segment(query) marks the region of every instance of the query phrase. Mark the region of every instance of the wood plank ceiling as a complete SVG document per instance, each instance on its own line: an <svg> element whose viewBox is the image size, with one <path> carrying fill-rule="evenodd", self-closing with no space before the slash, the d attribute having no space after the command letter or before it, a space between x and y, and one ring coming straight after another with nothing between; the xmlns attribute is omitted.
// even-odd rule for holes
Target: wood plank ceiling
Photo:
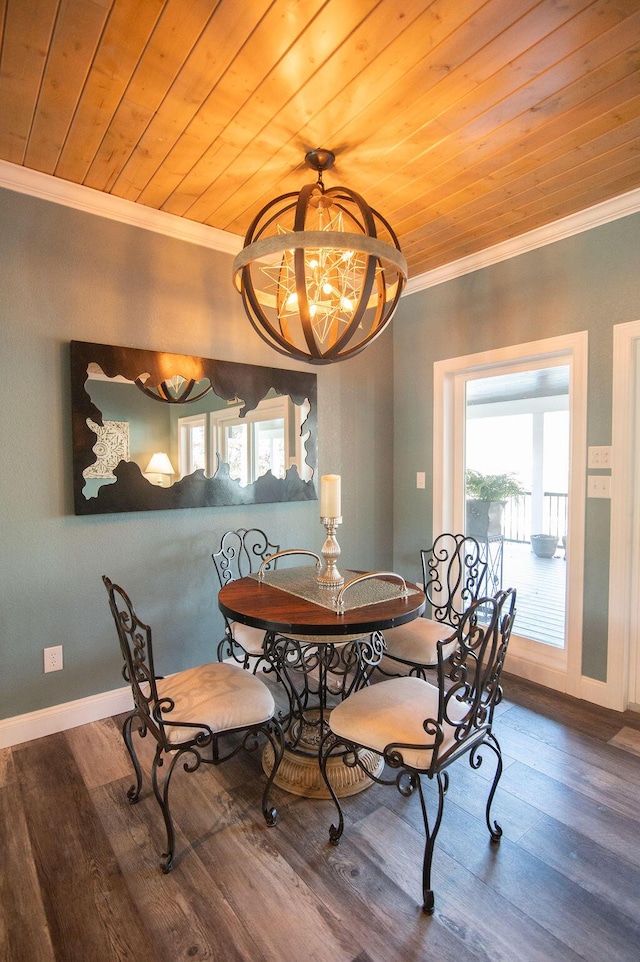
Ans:
<svg viewBox="0 0 640 962"><path fill-rule="evenodd" d="M315 178L303 165L306 150L322 146L337 152L336 166L324 178L328 187L340 183L360 192L394 226L414 276L640 187L640 0L0 0L0 159L243 236L257 209L277 194L296 189Z"/></svg>

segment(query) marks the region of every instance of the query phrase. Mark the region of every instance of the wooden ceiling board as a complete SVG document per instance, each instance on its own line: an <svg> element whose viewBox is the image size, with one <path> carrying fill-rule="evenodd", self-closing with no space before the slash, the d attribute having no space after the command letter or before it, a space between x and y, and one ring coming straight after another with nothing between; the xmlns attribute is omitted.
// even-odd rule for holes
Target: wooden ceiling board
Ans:
<svg viewBox="0 0 640 962"><path fill-rule="evenodd" d="M424 108L420 100L416 102L416 111L421 114L423 108L428 119L413 138L415 145L407 176L413 179L419 178L421 169L428 163L429 174L437 186L438 195L442 198L442 181L435 179L436 172L441 167L451 179L458 172L468 175L469 166L484 156L494 156L502 146L512 153L515 144L522 145L524 137L530 135L533 124L547 124L547 116L541 101L547 90L557 93L558 76L553 73L556 63L546 39L520 56L508 62L485 81L467 89L464 96L456 100L446 88L442 90L444 101L440 98L429 117L428 103ZM426 154L416 156L419 139L423 134L427 140ZM389 202L393 202L388 185L381 181L380 186ZM436 136L431 130L432 125L437 125ZM546 64L541 76L540 64ZM566 65L560 69L566 73Z"/></svg>
<svg viewBox="0 0 640 962"><path fill-rule="evenodd" d="M487 170L499 170L501 158L506 156L509 161L528 152L528 146L536 134L538 143L545 142L568 130L572 132L583 124L585 115L577 111L569 118L569 111L576 107L589 111L589 98L595 95L596 86L606 91L620 76L636 73L638 67L630 66L626 52L614 61L608 60L600 71L587 72L591 64L585 53L582 59L585 72L565 89L560 88L553 65L542 79L518 87L494 104L476 100L476 116L471 108L465 112L467 123L449 137L444 137L418 159L429 166L429 175L435 185L431 193L435 204L456 190L460 185L443 186L457 174L468 182L478 161L486 157L488 161L478 178L486 176ZM419 172L418 161L411 161L410 175L415 181ZM397 217L402 220L405 212L394 204ZM555 129L549 125L556 117L561 120ZM393 197L387 189L385 195L388 202L393 203ZM408 207L407 213L416 212L413 201ZM428 196L422 194L421 203L428 203ZM595 105L594 111L602 110L602 105ZM566 76L566 66L562 66L562 76ZM437 176L439 171L445 178Z"/></svg>
<svg viewBox="0 0 640 962"><path fill-rule="evenodd" d="M168 0L166 5L128 83L126 91L105 134L84 181L87 186L110 192L123 166L127 161L171 86L210 17L217 0Z"/></svg>
<svg viewBox="0 0 640 962"><path fill-rule="evenodd" d="M520 210L522 199L520 195L532 184L539 186L544 183L545 173L551 173L559 165L570 171L592 153L603 153L616 143L624 142L625 137L634 138L640 107L637 96L621 107L617 107L597 117L588 125L589 131L584 133L580 146L576 147L574 133L552 141L544 147L517 159L503 168L496 167L494 171L487 164L470 186L455 184L450 182L442 187L442 193L448 199L440 204L436 196L433 208L425 197L419 200L419 209L423 216L404 220L398 215L397 220L405 238L405 249L410 250L414 244L420 246L424 222L428 218L431 243L441 243L446 240L447 231L460 237L475 220L487 221L507 206ZM629 83L629 87L637 90L637 85ZM607 141L608 134L613 140Z"/></svg>
<svg viewBox="0 0 640 962"><path fill-rule="evenodd" d="M219 139L224 129L224 117L219 108L220 99L215 92L219 82L248 41L247 26L243 18L237 16L237 10L227 4L219 4L180 73L141 137L136 150L127 161L114 185L114 192L123 198L160 208L204 150ZM270 5L270 0L254 1L252 9L262 17Z"/></svg>
<svg viewBox="0 0 640 962"><path fill-rule="evenodd" d="M492 229L495 221L507 216L510 209L521 222L528 216L527 202L533 197L536 202L547 196L550 202L552 192L558 190L558 177L564 175L569 186L576 187L584 175L584 165L593 153L596 169L602 168L603 177L613 181L617 178L611 171L610 151L634 139L638 131L637 97L633 105L633 121L621 124L619 108L609 113L613 130L608 134L585 143L577 150L565 151L545 163L544 155L540 153L531 158L529 166L518 164L522 171L520 176L507 176L493 184L490 178L485 179L483 193L466 203L452 204L447 212L442 212L430 222L431 255L439 248L453 245L480 224L487 230ZM412 234L407 234L406 248L410 251L414 242L417 250L423 247L422 229L419 225ZM562 216L574 212L575 208L572 202Z"/></svg>
<svg viewBox="0 0 640 962"><path fill-rule="evenodd" d="M139 0L135 6L116 4L111 12L90 72L81 94L79 102L55 170L55 175L75 183L85 183L88 171L123 98L131 76L151 37L167 0Z"/></svg>
<svg viewBox="0 0 640 962"><path fill-rule="evenodd" d="M224 223L227 230L243 233L250 218L275 194L270 184L277 178L278 193L296 190L312 176L302 163L306 149L330 139L337 158L336 165L331 174L332 183L343 183L364 194L371 172L378 181L378 156L371 158L369 147L372 129L379 127L381 117L389 116L385 105L379 100L401 83L404 91L407 77L415 64L425 58L423 40L427 46L434 47L461 25L482 4L482 0L461 0L453 6L445 7L445 0L441 0L423 11L424 3L413 4L416 20L410 20L406 6L400 9L395 20L388 21L388 7L376 10L379 25L387 44L383 61L371 55L371 25L369 21L345 42L344 49L340 49L314 73L305 87L297 91L290 105L291 116L307 114L305 124L297 134L282 137L266 171L249 167L250 175L239 194L232 194L215 212L215 223ZM358 150L348 152L340 148L344 143L359 144ZM375 117L368 116L368 105L376 103ZM353 55L362 47L361 56ZM214 223L211 214L207 222ZM265 140L264 150L270 149Z"/></svg>
<svg viewBox="0 0 640 962"><path fill-rule="evenodd" d="M583 141L579 148L568 149L571 145L572 135L568 135L527 156L494 173L489 173L466 190L452 195L447 209L440 208L430 222L430 231L433 242L445 240L440 232L453 228L458 232L477 220L487 220L496 209L507 203L521 208L525 199L523 195L532 187L539 188L561 172L576 170L588 159L595 156L601 163L602 155L634 138L638 129L638 101L635 97L629 104L628 122L625 122L625 108L617 108L593 121L594 135ZM411 245L411 234L407 227L407 246ZM419 236L420 224L415 228Z"/></svg>
<svg viewBox="0 0 640 962"><path fill-rule="evenodd" d="M97 4L87 4L85 0L68 0L59 7L55 27L53 41L47 61L38 99L37 109L31 130L24 162L26 166L51 174L55 169L101 36L109 11Z"/></svg>
<svg viewBox="0 0 640 962"><path fill-rule="evenodd" d="M227 122L220 137L221 149L201 149L194 165L162 206L163 210L207 224L211 207L218 203L217 196L230 176L233 190L242 189L242 170L240 159L244 150L251 144L252 170L260 169L268 155L263 132L268 130L272 153L279 145L279 134L274 124L274 118L295 113L288 102L295 88L291 76L297 83L315 68L316 57L321 57L328 37L334 45L345 31L352 29L353 22L375 5L375 0L358 0L357 4L341 11L334 5L323 5L315 0L300 0L295 6L296 18L290 16L287 2L275 3L269 13L276 17L275 24L269 15L261 22L237 60L225 74L211 98L224 104L224 114ZM238 82L241 75L253 77L253 84Z"/></svg>
<svg viewBox="0 0 640 962"><path fill-rule="evenodd" d="M562 189L560 178L564 175L568 176L569 185L579 182L587 173L586 163L593 159L596 170L602 169L603 159L608 167L604 175L611 181L617 179L613 171L614 160L613 151L620 147L623 152L622 159L633 159L637 154L637 138L640 133L640 121L636 115L629 124L615 124L614 128L580 149L582 163L576 167L575 154L564 153L547 165L539 164L534 170L518 180L507 181L508 186L487 192L473 204L469 204L431 222L429 234L431 256L436 255L441 247L451 247L459 238L472 233L476 236L479 229L491 230L496 223L509 217L506 205L510 204L512 208L512 225L520 222L537 208L548 203L555 190ZM416 233L416 253L423 248L422 232L418 229ZM411 239L405 244L405 251L411 251ZM545 185L541 196L541 184Z"/></svg>
<svg viewBox="0 0 640 962"><path fill-rule="evenodd" d="M57 0L26 0L22 5L7 0L3 16L2 54L0 62L0 158L23 165L36 108L57 12Z"/></svg>
<svg viewBox="0 0 640 962"><path fill-rule="evenodd" d="M632 157L626 167L625 177L617 164L620 157L604 151L591 165L575 165L575 160L563 177L552 178L544 184L534 183L529 191L510 197L492 208L483 208L474 218L459 222L451 218L442 233L433 232L427 245L424 231L416 230L413 263L418 272L427 270L446 262L483 250L496 244L575 213L584 210L584 197L588 196L592 206L615 197L637 187L637 156ZM598 173L597 177L587 175L590 167ZM405 245L405 249L411 259L411 245ZM636 146L629 143L626 147L635 152ZM602 162L607 164L607 169L602 169Z"/></svg>
<svg viewBox="0 0 640 962"><path fill-rule="evenodd" d="M225 168L201 196L187 211L187 215L207 223L225 224L225 229L234 230L238 201L246 219L242 232L262 204L263 195L298 189L308 178L308 173L300 181L300 168L307 150L317 145L323 134L315 118L322 107L340 102L341 108L347 103L342 93L336 98L336 84L345 85L352 74L361 71L362 62L370 59L370 48L364 45L359 56L346 57L343 52L345 44L354 50L358 45L358 19L352 20L332 6L327 6L303 34L293 49L277 65L230 125ZM369 38L381 36L392 37L411 14L389 20L381 5L368 4L371 8L366 20ZM338 51L327 59L315 39L324 35L331 37L331 48ZM310 123L317 127L317 135L312 139L305 139L304 128ZM261 157L262 163L256 165L255 156Z"/></svg>
<svg viewBox="0 0 640 962"><path fill-rule="evenodd" d="M524 174L539 178L539 166L547 159L540 152L546 149L550 156L567 150L575 163L580 162L579 148L594 137L588 125L610 111L606 108L614 99L620 123L625 103L631 102L631 115L638 116L635 96L639 89L637 67L627 53L577 81L564 91L559 91L546 101L538 101L535 111L520 102L525 108L510 121L499 126L496 116L493 136L487 139L479 129L477 144L472 144L456 156L446 155L447 144L442 143L430 155L444 176L436 181L436 170L432 168L433 187L404 208L395 207L396 225L402 234L408 235L428 218L432 229L437 229L437 218L458 209L462 220L465 205L504 185L507 192L505 199L511 205L517 192L514 182ZM502 105L501 120L505 117L506 106ZM416 218L416 200L421 214Z"/></svg>
<svg viewBox="0 0 640 962"><path fill-rule="evenodd" d="M398 235L413 277L640 187L640 0L241 0L0 0L0 159L242 236L258 210L279 194L297 190L316 176L304 166L304 152L320 145L336 152L336 166L325 174L325 184L351 186L387 218Z"/></svg>
<svg viewBox="0 0 640 962"><path fill-rule="evenodd" d="M533 206L527 211L512 209L511 213L503 211L500 216L475 229L471 228L463 234L458 233L456 242L437 246L431 251L425 246L424 252L416 262L418 273L440 266L443 249L447 254L447 263L490 248L502 242L583 210L581 200L586 188L595 205L633 189L637 184L637 170L638 158L611 170L601 171L583 181L571 177L567 178L567 183L554 191L550 190L538 195L538 204Z"/></svg>

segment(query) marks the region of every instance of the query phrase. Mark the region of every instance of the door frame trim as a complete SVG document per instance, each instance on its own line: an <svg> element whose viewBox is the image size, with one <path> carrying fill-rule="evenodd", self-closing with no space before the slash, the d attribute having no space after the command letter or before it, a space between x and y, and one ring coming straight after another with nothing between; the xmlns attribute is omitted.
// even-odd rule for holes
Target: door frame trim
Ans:
<svg viewBox="0 0 640 962"><path fill-rule="evenodd" d="M461 455L454 444L457 412L460 404L459 389L460 375L486 372L497 373L497 368L518 363L534 362L543 365L546 360L561 359L571 367L569 405L571 420L571 440L568 556L571 560L567 572L567 652L566 669L550 669L518 661L518 672L532 681L603 705L606 685L582 676L584 538L585 532L586 487L588 331L578 332L440 361L434 362L433 487L433 531L455 530L462 523L461 508L457 504L455 493L461 485Z"/></svg>
<svg viewBox="0 0 640 962"><path fill-rule="evenodd" d="M640 571L640 548L634 535L638 524L634 479L635 466L640 455L635 390L638 362L635 348L640 339L640 320L613 325L612 458L612 482L608 640L607 676L610 693L610 707L621 711L630 706L640 711L640 705L631 703L632 672L636 672L639 653L636 649L638 633L640 629L640 603L638 586L633 582Z"/></svg>

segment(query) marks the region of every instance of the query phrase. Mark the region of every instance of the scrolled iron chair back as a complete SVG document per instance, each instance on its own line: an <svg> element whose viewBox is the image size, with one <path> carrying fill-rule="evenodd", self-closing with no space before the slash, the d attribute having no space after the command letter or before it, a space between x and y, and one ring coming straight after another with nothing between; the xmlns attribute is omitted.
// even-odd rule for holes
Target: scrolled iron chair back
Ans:
<svg viewBox="0 0 640 962"><path fill-rule="evenodd" d="M131 600L123 588L113 584L107 576L102 577L108 593L109 604L116 626L123 660L122 675L126 682L131 686L134 703L141 721L154 730L156 737L162 738L161 724L154 710L159 702L153 658L151 628L140 620L135 613Z"/></svg>
<svg viewBox="0 0 640 962"><path fill-rule="evenodd" d="M220 582L222 587L257 570L266 557L279 551L281 546L270 543L265 532L258 528L247 529L228 530L222 537L220 547L212 556Z"/></svg>
<svg viewBox="0 0 640 962"><path fill-rule="evenodd" d="M447 642L438 642L438 681L440 694L439 725L447 724L455 727L454 744L436 759L439 766L446 760L470 749L470 743L480 743L490 734L495 706L502 700L501 676L515 616L516 593L514 588L497 592L494 596L477 599L463 615L456 631L457 639L455 649L446 658L443 653Z"/></svg>
<svg viewBox="0 0 640 962"><path fill-rule="evenodd" d="M473 537L462 534L443 533L436 538L430 549L421 549L421 556L424 590L431 608L431 619L457 627L466 610L477 600L486 575L487 561L483 559L480 545Z"/></svg>

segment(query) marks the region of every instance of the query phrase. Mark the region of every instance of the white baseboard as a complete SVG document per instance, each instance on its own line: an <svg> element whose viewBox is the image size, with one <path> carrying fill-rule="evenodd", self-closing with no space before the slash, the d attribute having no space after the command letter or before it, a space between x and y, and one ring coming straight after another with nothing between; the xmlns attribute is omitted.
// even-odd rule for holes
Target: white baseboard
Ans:
<svg viewBox="0 0 640 962"><path fill-rule="evenodd" d="M122 688L76 700L29 713L0 720L0 748L6 748L44 736L63 731L130 710L133 706L131 688L127 686Z"/></svg>
<svg viewBox="0 0 640 962"><path fill-rule="evenodd" d="M559 692L567 693L567 679L566 672L546 666L541 666L509 652L505 666L505 671L516 676ZM583 700L596 705L614 710L620 710L619 706L615 701L615 694L605 682L596 680L583 675L580 679L578 697Z"/></svg>
<svg viewBox="0 0 640 962"><path fill-rule="evenodd" d="M565 693L567 688L566 671L532 662L526 658L518 655L513 651L509 651L505 665L505 671L524 679L559 692Z"/></svg>

